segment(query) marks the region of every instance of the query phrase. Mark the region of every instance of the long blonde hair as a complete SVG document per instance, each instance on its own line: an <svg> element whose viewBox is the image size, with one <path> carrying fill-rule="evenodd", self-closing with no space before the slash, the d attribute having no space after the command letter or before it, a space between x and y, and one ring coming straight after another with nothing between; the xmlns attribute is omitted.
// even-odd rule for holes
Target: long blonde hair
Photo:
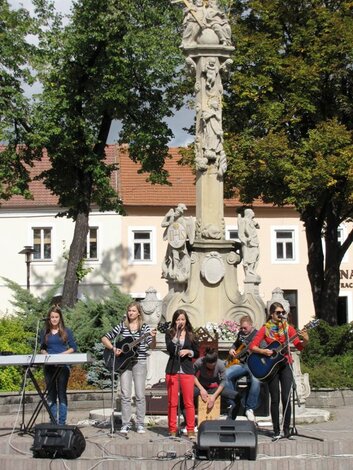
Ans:
<svg viewBox="0 0 353 470"><path fill-rule="evenodd" d="M140 303L136 301L132 301L127 307L126 312L126 317L123 323L126 328L130 329L130 323L129 318L127 314L128 310L132 307L136 307L138 311L139 315L138 320L138 330L141 330L144 320L143 311Z"/></svg>

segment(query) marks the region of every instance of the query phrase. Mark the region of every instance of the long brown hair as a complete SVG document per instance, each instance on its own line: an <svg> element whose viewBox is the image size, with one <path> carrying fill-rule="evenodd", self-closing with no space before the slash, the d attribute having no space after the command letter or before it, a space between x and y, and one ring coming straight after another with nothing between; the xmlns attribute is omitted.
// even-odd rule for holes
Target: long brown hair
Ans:
<svg viewBox="0 0 353 470"><path fill-rule="evenodd" d="M138 311L139 315L138 319L138 323L139 325L138 330L141 330L142 326L144 322L143 311L140 303L136 301L134 301L129 304L128 305L126 311L126 317L123 323L126 328L130 329L130 325L129 318L127 314L128 310L132 307L136 307Z"/></svg>
<svg viewBox="0 0 353 470"><path fill-rule="evenodd" d="M51 318L51 313L58 313L60 318L60 320L58 326L58 333L64 343L67 343L68 336L66 330L62 312L60 307L57 304L49 309L45 323L45 342L47 345L48 339L48 335L50 334L52 326L51 323L50 316Z"/></svg>
<svg viewBox="0 0 353 470"><path fill-rule="evenodd" d="M267 322L272 319L272 315L278 307L284 309L283 305L279 302L273 302L270 306L269 310L269 314L268 315L266 321Z"/></svg>
<svg viewBox="0 0 353 470"><path fill-rule="evenodd" d="M179 316L183 314L185 316L186 322L185 326L186 334L191 341L195 340L194 339L193 329L190 321L188 315L185 310L181 309L179 309L174 312L171 323L170 329L169 331L172 338L176 335L176 320L177 320Z"/></svg>

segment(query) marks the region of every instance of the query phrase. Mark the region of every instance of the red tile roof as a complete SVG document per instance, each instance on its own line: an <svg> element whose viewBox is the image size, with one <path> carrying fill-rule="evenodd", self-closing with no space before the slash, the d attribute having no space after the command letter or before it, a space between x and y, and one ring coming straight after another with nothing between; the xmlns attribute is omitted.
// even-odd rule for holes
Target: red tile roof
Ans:
<svg viewBox="0 0 353 470"><path fill-rule="evenodd" d="M169 174L169 181L172 185L153 185L146 181L148 174L138 174L140 165L132 161L128 156L125 148L120 148L119 157L119 174L121 191L120 195L123 201L126 206L146 205L151 206L172 206L177 204L182 200L188 206L194 206L196 201L195 186L194 184L195 178L190 167L178 164L181 157L178 148L170 148L169 152L171 157L166 159L164 167Z"/></svg>
<svg viewBox="0 0 353 470"><path fill-rule="evenodd" d="M178 148L170 148L170 158L166 158L165 168L168 172L171 185L153 185L146 181L148 174L138 174L140 165L134 162L128 157L127 146L109 145L106 149L106 163L119 163L118 171L113 173L111 179L113 187L117 190L125 206L163 206L168 207L176 205L181 201L188 206L195 206L196 199L195 177L190 167L178 164L181 157ZM58 198L45 187L41 181L31 181L30 187L34 200L26 200L20 196L14 196L8 201L1 201L0 208L34 208L53 207L57 206ZM37 175L49 166L49 158L45 155L41 161L37 162L31 170L32 178ZM230 207L239 206L239 201L234 198L225 200L225 206ZM261 202L254 205L263 205Z"/></svg>

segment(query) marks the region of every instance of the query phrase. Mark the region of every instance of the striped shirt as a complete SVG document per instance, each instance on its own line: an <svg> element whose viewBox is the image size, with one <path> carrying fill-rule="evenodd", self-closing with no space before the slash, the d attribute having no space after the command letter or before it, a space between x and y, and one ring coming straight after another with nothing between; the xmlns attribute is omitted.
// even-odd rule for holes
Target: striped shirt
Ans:
<svg viewBox="0 0 353 470"><path fill-rule="evenodd" d="M140 331L133 333L125 326L123 322L114 327L109 333L105 334L105 337L109 339L113 343L115 338L119 336L119 342L123 342L125 338L130 337L134 340L138 340L142 336L147 333L151 332L150 326L144 323L142 326ZM147 352L152 341L152 337L153 336L149 335L137 345L137 354L136 359L140 361L146 361L147 357Z"/></svg>

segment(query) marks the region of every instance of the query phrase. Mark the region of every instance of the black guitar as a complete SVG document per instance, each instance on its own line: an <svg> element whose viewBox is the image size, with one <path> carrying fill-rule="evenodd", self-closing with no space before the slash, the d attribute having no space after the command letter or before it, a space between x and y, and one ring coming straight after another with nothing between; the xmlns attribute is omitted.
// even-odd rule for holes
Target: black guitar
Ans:
<svg viewBox="0 0 353 470"><path fill-rule="evenodd" d="M137 356L138 350L138 345L143 341L152 333L148 332L135 339L131 336L127 337L116 343L115 348L123 350L119 356L115 356L113 351L111 349L105 348L103 354L103 358L106 366L108 370L112 371L114 367L114 372L121 372L125 370L129 363L133 358ZM158 325L158 331L164 333L169 326L169 322Z"/></svg>
<svg viewBox="0 0 353 470"><path fill-rule="evenodd" d="M302 331L316 327L319 322L318 318L304 326L303 330L300 331L283 343L276 341L266 345L266 349L270 349L273 353L272 356L268 356L258 353L251 353L248 358L247 364L252 374L261 381L267 381L271 379L281 364L285 360L285 356L283 353L287 348L290 342L291 342L300 335Z"/></svg>
<svg viewBox="0 0 353 470"><path fill-rule="evenodd" d="M122 351L119 356L115 356L113 351L111 349L105 348L103 355L104 362L106 367L111 371L114 369L117 372L121 372L126 369L130 360L137 356L137 348L140 343L146 338L152 334L149 332L134 340L133 337L127 337L120 341L116 343L116 349L121 349Z"/></svg>

